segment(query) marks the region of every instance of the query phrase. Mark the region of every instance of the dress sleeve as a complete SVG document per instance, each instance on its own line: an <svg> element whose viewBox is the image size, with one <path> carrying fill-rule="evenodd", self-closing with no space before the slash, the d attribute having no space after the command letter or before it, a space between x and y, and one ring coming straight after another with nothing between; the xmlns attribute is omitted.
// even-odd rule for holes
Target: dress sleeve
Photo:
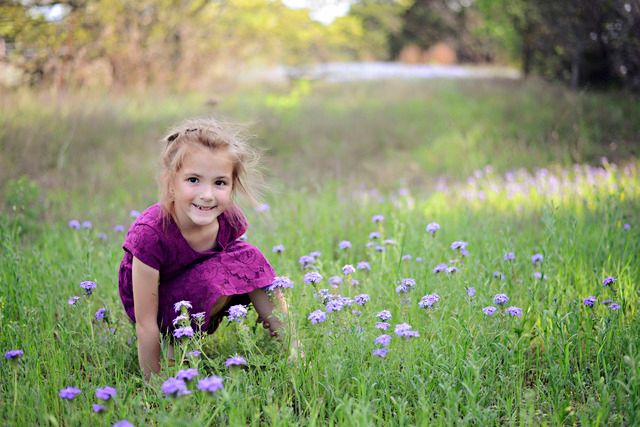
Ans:
<svg viewBox="0 0 640 427"><path fill-rule="evenodd" d="M145 264L157 270L163 265L164 254L161 235L157 230L150 226L145 224L135 224L129 231L122 247Z"/></svg>

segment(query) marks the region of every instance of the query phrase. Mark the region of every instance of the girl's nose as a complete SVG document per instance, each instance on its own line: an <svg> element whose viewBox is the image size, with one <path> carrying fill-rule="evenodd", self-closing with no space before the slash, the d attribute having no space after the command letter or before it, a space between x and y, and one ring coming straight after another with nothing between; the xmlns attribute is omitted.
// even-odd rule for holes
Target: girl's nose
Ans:
<svg viewBox="0 0 640 427"><path fill-rule="evenodd" d="M205 186L202 193L200 195L201 198L205 200L212 200L214 196L213 186Z"/></svg>

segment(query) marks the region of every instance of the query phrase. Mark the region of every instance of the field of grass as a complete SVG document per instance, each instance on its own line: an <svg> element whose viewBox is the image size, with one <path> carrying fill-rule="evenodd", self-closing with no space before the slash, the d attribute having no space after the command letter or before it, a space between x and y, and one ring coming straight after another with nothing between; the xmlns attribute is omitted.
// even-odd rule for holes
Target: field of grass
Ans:
<svg viewBox="0 0 640 427"><path fill-rule="evenodd" d="M264 251L279 275L292 279L294 287L285 291L290 307L289 324L295 327L306 356L299 363L289 364L286 351L256 324L253 310L242 324L225 322L214 335L184 341L177 354L200 350L202 355L170 367L164 351L163 372L146 384L139 373L133 333L117 295L117 272L124 234L115 226L129 226L131 209L141 210L155 200L154 171L159 139L168 126L185 117L212 113L204 95L158 98L113 98L89 102L73 96L61 101L29 94L3 98L0 131L3 212L0 218L0 351L22 350L23 355L0 362L0 419L7 425L111 425L124 418L135 425L560 425L636 425L640 423L640 325L638 318L640 263L640 164L636 158L640 125L640 106L625 94L575 94L539 83L445 82L348 85L298 84L292 88L240 90L226 94L215 113L243 123L249 120L265 153L268 210L245 208L251 224L247 239ZM190 366L199 370L187 396L169 397L162 393L163 382ZM215 375L223 378L224 388L212 394L197 389L198 380ZM235 354L246 358L248 367L228 369L224 361ZM114 387L117 396L105 403L96 397L96 388ZM387 332L376 328L383 309L391 313ZM60 390L76 386L81 392L72 400L61 399ZM375 339L384 333L391 337L385 357ZM395 328L406 322L417 336L401 337ZM314 270L323 277L317 284L305 284L305 275ZM308 316L319 309L327 316L325 321L312 323ZM98 287L88 296L79 284L89 279ZM298 259L316 252L315 262L304 268ZM371 266L345 275L344 265ZM501 306L494 301L497 294L506 294L510 300ZM433 221L441 226L434 236L425 229ZM70 220L90 221L77 229L68 226ZM104 403L104 413L93 412L96 403ZM285 246L282 254L271 251L276 244ZM106 308L104 319L95 318L100 308ZM584 302L591 295L597 300L591 307ZM497 308L493 315L484 314L488 306Z"/></svg>

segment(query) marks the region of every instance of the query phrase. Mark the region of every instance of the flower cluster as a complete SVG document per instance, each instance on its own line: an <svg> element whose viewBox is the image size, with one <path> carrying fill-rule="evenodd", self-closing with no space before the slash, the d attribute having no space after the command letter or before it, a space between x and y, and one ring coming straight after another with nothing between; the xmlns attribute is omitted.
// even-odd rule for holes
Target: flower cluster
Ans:
<svg viewBox="0 0 640 427"><path fill-rule="evenodd" d="M434 305L439 301L440 297L435 293L429 295L427 295L421 298L419 302L419 307L424 309L427 308L433 308Z"/></svg>

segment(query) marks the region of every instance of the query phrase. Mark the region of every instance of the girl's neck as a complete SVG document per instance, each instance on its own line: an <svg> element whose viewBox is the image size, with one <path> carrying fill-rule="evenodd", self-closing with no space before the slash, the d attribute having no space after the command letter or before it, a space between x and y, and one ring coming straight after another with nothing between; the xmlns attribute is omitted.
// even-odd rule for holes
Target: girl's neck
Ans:
<svg viewBox="0 0 640 427"><path fill-rule="evenodd" d="M183 237L188 244L194 251L203 252L213 249L216 245L219 228L219 223L218 219L205 227L182 227L174 215L174 221Z"/></svg>

